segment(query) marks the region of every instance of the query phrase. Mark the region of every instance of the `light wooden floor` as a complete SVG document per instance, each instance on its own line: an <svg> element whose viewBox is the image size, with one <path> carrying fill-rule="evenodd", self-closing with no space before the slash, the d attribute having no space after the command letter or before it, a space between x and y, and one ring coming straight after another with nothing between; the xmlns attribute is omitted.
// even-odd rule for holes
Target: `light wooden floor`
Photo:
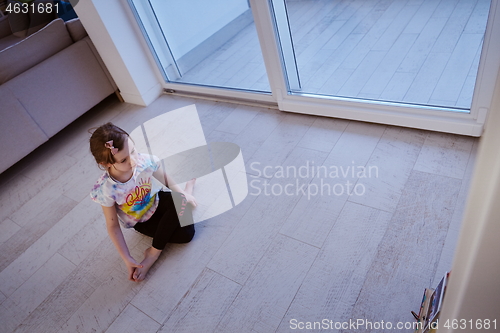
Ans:
<svg viewBox="0 0 500 333"><path fill-rule="evenodd" d="M163 96L146 108L119 103L111 97L83 116L1 176L0 246L0 332L38 332L92 332L291 332L290 320L307 321L363 319L396 323L413 321L409 310L418 310L424 287L435 286L444 272L450 268L477 149L478 139L448 134L282 112L255 107L177 97ZM155 116L191 104L196 104L207 140L234 142L241 147L246 162L249 181L269 181L277 189L298 180L301 185L321 184L321 180L362 184L367 191L363 196L307 195L299 193L277 196L256 195L253 187L243 203L228 212L196 225L196 236L190 244L168 246L144 282L138 284L127 280L125 267L107 236L101 208L89 199L88 193L100 173L89 152L87 129L111 121L129 131ZM379 177L361 178L350 173L338 179L302 178L254 178L265 167L313 165L326 167L377 166ZM139 258L151 240L127 229L125 236L134 256Z"/></svg>
<svg viewBox="0 0 500 333"><path fill-rule="evenodd" d="M491 0L286 0L287 7L301 85L300 92L461 108L470 109L489 7ZM182 81L247 89L270 91L254 25L252 24L198 65L184 75Z"/></svg>

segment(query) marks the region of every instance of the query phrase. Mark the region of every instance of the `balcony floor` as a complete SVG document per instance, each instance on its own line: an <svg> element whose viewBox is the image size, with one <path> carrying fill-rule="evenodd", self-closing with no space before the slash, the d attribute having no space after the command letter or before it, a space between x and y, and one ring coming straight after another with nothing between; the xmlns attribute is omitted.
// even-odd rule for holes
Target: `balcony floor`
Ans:
<svg viewBox="0 0 500 333"><path fill-rule="evenodd" d="M286 3L301 86L298 92L461 108L470 109L490 3L490 0L332 0L287 0ZM183 75L182 82L255 90L270 91L254 25L253 22L225 44Z"/></svg>

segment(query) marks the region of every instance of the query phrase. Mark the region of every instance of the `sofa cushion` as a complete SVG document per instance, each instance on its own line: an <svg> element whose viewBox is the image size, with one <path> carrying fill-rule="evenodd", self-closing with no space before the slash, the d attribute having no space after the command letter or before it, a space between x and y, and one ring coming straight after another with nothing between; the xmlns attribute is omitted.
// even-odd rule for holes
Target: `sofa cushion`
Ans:
<svg viewBox="0 0 500 333"><path fill-rule="evenodd" d="M48 139L47 135L42 131L27 112L19 101L5 85L0 87L0 120L0 150L2 153L2 157L0 160L0 173L8 168L28 154Z"/></svg>
<svg viewBox="0 0 500 333"><path fill-rule="evenodd" d="M29 5L36 9L34 11L30 10L29 13L29 17L30 23L29 22L28 36L38 31L45 26L50 22L57 18L57 14L54 7L47 7L54 4L53 0L33 0ZM39 8L50 8L53 10L42 10Z"/></svg>
<svg viewBox="0 0 500 333"><path fill-rule="evenodd" d="M28 12L22 12L25 10L19 10L17 13L13 11L7 15L12 33L17 37L27 37L28 31L30 24L30 20ZM8 5L13 8L22 9L26 6L23 2L14 0L8 0Z"/></svg>
<svg viewBox="0 0 500 333"><path fill-rule="evenodd" d="M62 19L56 19L37 32L29 36L20 42L5 49L0 52L0 64L3 64L0 68L0 84L4 83L16 76L31 68L69 46L73 43Z"/></svg>

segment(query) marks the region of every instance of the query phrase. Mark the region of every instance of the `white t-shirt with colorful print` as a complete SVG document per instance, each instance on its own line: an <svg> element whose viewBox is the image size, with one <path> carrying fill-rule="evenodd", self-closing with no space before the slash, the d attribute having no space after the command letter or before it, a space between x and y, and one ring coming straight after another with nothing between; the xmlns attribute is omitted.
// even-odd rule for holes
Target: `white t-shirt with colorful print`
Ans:
<svg viewBox="0 0 500 333"><path fill-rule="evenodd" d="M100 177L94 186L90 194L91 199L103 206L110 207L116 205L118 215L120 222L124 228L132 228L136 223L147 221L154 213L158 205L158 191L163 190L170 191L152 175L159 167L159 159L155 156L144 154L138 154L135 168L132 176L127 182L122 183L112 178L107 171Z"/></svg>

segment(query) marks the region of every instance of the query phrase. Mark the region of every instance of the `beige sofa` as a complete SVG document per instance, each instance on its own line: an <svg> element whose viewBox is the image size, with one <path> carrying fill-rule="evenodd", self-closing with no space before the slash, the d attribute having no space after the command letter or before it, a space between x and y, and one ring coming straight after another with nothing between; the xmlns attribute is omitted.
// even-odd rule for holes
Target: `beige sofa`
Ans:
<svg viewBox="0 0 500 333"><path fill-rule="evenodd" d="M18 40L8 31L9 27L4 20L0 22L0 148L2 155L0 162L0 173L6 170L73 121L108 96L116 91L116 86L80 22L77 18L66 23L60 19L56 19L37 32Z"/></svg>

